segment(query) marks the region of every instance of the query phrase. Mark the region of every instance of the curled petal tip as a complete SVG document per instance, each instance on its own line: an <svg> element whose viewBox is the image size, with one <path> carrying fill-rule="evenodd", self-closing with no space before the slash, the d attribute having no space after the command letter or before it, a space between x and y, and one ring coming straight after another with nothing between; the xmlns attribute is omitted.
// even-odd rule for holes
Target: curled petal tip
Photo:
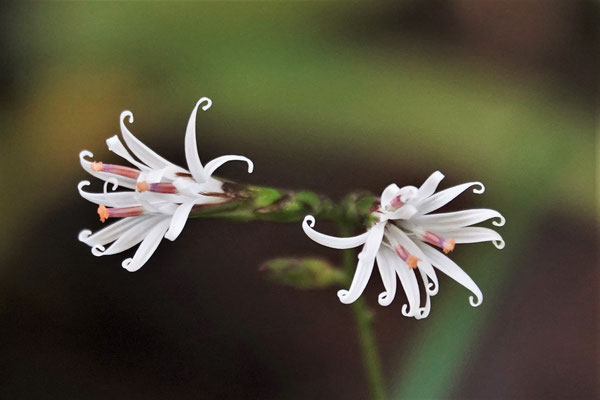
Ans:
<svg viewBox="0 0 600 400"><path fill-rule="evenodd" d="M254 165L253 162L249 159L247 159L248 169L248 173L252 173L254 169Z"/></svg>
<svg viewBox="0 0 600 400"><path fill-rule="evenodd" d="M506 221L505 217L501 215L498 215L498 221L492 221L492 224L499 227L505 225Z"/></svg>
<svg viewBox="0 0 600 400"><path fill-rule="evenodd" d="M427 291L430 296L435 296L439 291L439 285L437 285L433 282L430 282L427 287Z"/></svg>
<svg viewBox="0 0 600 400"><path fill-rule="evenodd" d="M388 306L392 303L393 297L388 295L388 293L387 292L383 292L378 295L378 303L382 306Z"/></svg>
<svg viewBox="0 0 600 400"><path fill-rule="evenodd" d="M87 186L91 184L90 181L86 180L82 180L84 181L80 181L77 186L79 191L81 191L83 187Z"/></svg>
<svg viewBox="0 0 600 400"><path fill-rule="evenodd" d="M86 229L87 230L82 230L78 235L78 240L82 242L84 242L90 237L92 232L91 231Z"/></svg>
<svg viewBox="0 0 600 400"><path fill-rule="evenodd" d="M138 270L140 268L132 269L131 266L133 259L134 258L128 258L122 261L122 267L128 271L129 272L134 272Z"/></svg>
<svg viewBox="0 0 600 400"><path fill-rule="evenodd" d="M337 292L337 295L340 301L344 304L350 304L355 300L349 301L348 299L350 291L343 289Z"/></svg>
<svg viewBox="0 0 600 400"><path fill-rule="evenodd" d="M206 97L201 97L203 98L199 99L196 105L196 107L200 107L202 103L206 102L208 104L206 104L201 107L203 111L205 111L209 109L212 105L212 101L210 98Z"/></svg>
<svg viewBox="0 0 600 400"><path fill-rule="evenodd" d="M119 185L117 178L111 177L105 181L104 186L104 192L106 195L107 191L107 187L109 183L112 183L113 187L112 188L113 191L117 189Z"/></svg>
<svg viewBox="0 0 600 400"><path fill-rule="evenodd" d="M99 257L103 255L105 251L105 250L104 246L100 245L97 245L93 246L91 251L93 255Z"/></svg>
<svg viewBox="0 0 600 400"><path fill-rule="evenodd" d="M480 182L475 182L474 185L478 185L481 187L479 188L475 188L473 189L473 193L477 194L481 194L485 192L485 186Z"/></svg>
<svg viewBox="0 0 600 400"><path fill-rule="evenodd" d="M409 317L411 316L411 314L408 309L408 304L403 304L401 311L404 316Z"/></svg>
<svg viewBox="0 0 600 400"><path fill-rule="evenodd" d="M505 243L504 240L494 240L492 242L496 248L501 249L503 249L505 247Z"/></svg>
<svg viewBox="0 0 600 400"><path fill-rule="evenodd" d="M303 223L306 224L311 228L315 226L315 219L312 215L309 215L305 216Z"/></svg>
<svg viewBox="0 0 600 400"><path fill-rule="evenodd" d="M482 304L483 298L481 297L477 297L477 300L475 301L473 296L469 296L469 302L473 307L477 307Z"/></svg>
<svg viewBox="0 0 600 400"><path fill-rule="evenodd" d="M134 121L134 117L132 112L128 110L126 110L121 113L120 118L121 123L124 123L125 118L128 118L128 122L131 123L135 122Z"/></svg>
<svg viewBox="0 0 600 400"><path fill-rule="evenodd" d="M87 150L82 150L79 154L79 156L80 160L85 158L86 157L93 157L93 153Z"/></svg>

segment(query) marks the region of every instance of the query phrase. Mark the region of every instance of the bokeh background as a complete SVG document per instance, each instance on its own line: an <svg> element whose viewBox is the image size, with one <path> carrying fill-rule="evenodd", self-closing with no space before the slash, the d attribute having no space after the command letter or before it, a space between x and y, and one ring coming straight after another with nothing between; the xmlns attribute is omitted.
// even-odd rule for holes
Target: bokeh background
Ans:
<svg viewBox="0 0 600 400"><path fill-rule="evenodd" d="M137 273L128 273L119 266L125 255L96 258L76 238L82 228L99 229L95 206L77 196L76 184L87 177L78 164L78 151L88 149L100 160L117 160L105 147L104 139L118 132L118 115L127 108L137 116L131 131L170 160L184 164L183 137L189 113L199 97L210 96L214 104L198 121L200 155L205 161L222 154L245 154L255 161L256 171L248 178L239 164L223 168L223 176L257 184L314 190L339 199L348 191L366 189L378 193L389 183L418 185L437 168L447 174L443 187L474 179L485 183L488 191L480 197L466 192L451 207L486 207L501 210L509 222L500 230L508 245L500 252L489 243L458 247L452 256L484 291L484 304L475 310L468 304L468 291L445 277L428 319L417 321L401 316L402 295L387 309L375 303L382 286L375 273L364 296L373 309L388 394L395 399L598 399L598 347L597 168L599 8L595 1L449 1L352 2L50 3L21 2L2 6L1 134L0 327L0 387L5 398L98 398L365 399L368 395L351 310L338 302L335 290L300 291L267 282L257 267L272 256L317 255L339 263L341 253L320 247L303 236L299 224L239 223L208 220L192 220L175 243L163 242L151 260Z"/></svg>

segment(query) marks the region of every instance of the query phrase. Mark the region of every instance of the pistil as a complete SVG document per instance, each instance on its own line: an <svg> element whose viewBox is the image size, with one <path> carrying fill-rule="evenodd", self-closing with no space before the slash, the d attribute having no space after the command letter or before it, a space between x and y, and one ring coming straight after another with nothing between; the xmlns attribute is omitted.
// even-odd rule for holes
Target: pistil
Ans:
<svg viewBox="0 0 600 400"><path fill-rule="evenodd" d="M426 232L423 237L425 241L431 244L441 248L445 254L447 254L454 250L455 244L455 240L451 238L450 239L446 239L432 232Z"/></svg>
<svg viewBox="0 0 600 400"><path fill-rule="evenodd" d="M412 269L416 269L417 267L418 261L420 261L420 259L413 255L408 252L403 246L399 245L395 247L395 250L398 256Z"/></svg>
<svg viewBox="0 0 600 400"><path fill-rule="evenodd" d="M152 191L150 192L173 194L177 193L176 187L171 183L161 182L163 183L148 183L144 181L136 183L136 187L139 192Z"/></svg>
<svg viewBox="0 0 600 400"><path fill-rule="evenodd" d="M109 164L105 164L101 162L92 162L91 169L96 172L105 172L114 174L133 179L137 179L140 174L139 170L129 167L119 165Z"/></svg>
<svg viewBox="0 0 600 400"><path fill-rule="evenodd" d="M143 213L143 207L141 206L126 207L118 208L108 208L100 204L97 211L100 217L101 222L105 222L109 218L121 218L125 217L138 216Z"/></svg>

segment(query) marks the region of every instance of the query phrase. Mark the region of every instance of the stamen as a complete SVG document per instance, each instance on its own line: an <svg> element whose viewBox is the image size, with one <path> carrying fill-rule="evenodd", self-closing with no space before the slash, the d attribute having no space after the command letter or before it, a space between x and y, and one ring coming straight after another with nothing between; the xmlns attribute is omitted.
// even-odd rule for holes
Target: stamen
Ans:
<svg viewBox="0 0 600 400"><path fill-rule="evenodd" d="M455 240L451 238L450 239L446 239L434 233L430 232L426 232L423 237L425 241L431 244L441 248L445 254L447 254L455 249Z"/></svg>
<svg viewBox="0 0 600 400"><path fill-rule="evenodd" d="M117 165L111 164L105 164L101 162L92 162L91 169L96 172L105 172L114 174L134 179L137 179L140 173L140 171L136 169L124 166Z"/></svg>
<svg viewBox="0 0 600 400"><path fill-rule="evenodd" d="M171 183L165 183L167 182L159 183L148 183L143 181L136 183L136 187L139 192L151 191L152 192L173 194L177 193L176 187Z"/></svg>
<svg viewBox="0 0 600 400"><path fill-rule="evenodd" d="M395 250L398 256L412 269L416 269L418 265L417 265L420 260L420 259L413 255L408 252L403 246L399 245L395 247Z"/></svg>
<svg viewBox="0 0 600 400"><path fill-rule="evenodd" d="M140 216L143 212L143 207L141 206L126 207L120 208L108 208L100 204L97 211L100 217L101 222L105 222L109 218L120 218L134 216Z"/></svg>

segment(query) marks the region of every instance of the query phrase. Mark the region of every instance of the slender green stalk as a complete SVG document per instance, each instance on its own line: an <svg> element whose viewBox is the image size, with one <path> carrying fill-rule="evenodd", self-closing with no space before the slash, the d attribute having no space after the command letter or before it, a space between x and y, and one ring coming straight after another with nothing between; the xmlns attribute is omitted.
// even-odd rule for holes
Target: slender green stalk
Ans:
<svg viewBox="0 0 600 400"><path fill-rule="evenodd" d="M342 209L326 197L309 191L296 191L267 187L239 184L231 182L224 182L223 187L224 193L212 194L223 198L224 201L216 204L210 204L194 207L189 217L214 218L241 221L252 221L263 220L277 222L299 222L308 214L331 221L339 220L342 216Z"/></svg>
<svg viewBox="0 0 600 400"><path fill-rule="evenodd" d="M372 399L375 400L383 400L386 398L379 356L374 333L374 318L365 303L362 296L351 305L353 310L357 325L359 342L361 348L364 367ZM343 264L344 270L348 276L353 276L356 265L356 256L354 250L349 249L343 251ZM339 223L340 232L345 236L351 235L352 231L347 224Z"/></svg>

